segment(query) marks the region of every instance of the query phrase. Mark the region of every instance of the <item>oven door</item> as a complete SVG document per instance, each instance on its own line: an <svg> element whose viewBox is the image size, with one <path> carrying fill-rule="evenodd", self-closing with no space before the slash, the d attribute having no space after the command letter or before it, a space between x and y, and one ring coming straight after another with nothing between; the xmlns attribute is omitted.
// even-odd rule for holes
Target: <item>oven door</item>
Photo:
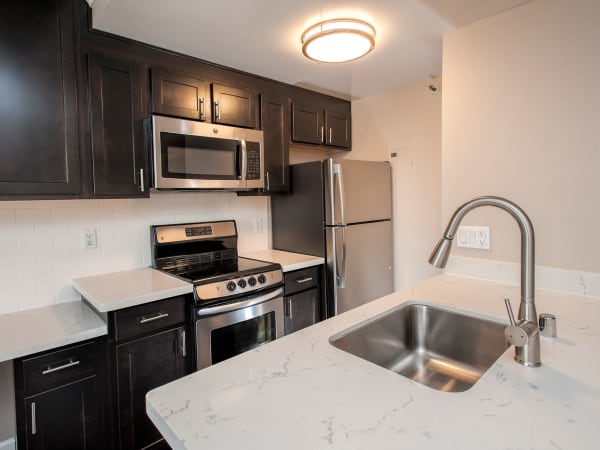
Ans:
<svg viewBox="0 0 600 450"><path fill-rule="evenodd" d="M196 356L197 370L204 368L272 341L284 335L284 322L283 289L281 287L260 295L245 297L241 300L232 303L203 308L195 309Z"/></svg>

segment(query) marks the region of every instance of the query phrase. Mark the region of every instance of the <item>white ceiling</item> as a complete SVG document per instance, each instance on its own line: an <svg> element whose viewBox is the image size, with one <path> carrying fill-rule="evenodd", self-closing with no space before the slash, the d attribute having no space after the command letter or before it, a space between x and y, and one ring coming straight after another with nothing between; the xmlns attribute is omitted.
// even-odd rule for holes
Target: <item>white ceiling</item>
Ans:
<svg viewBox="0 0 600 450"><path fill-rule="evenodd" d="M297 1L275 0L88 0L93 6L93 27L230 67L289 83L339 95L346 98L359 98L372 95L441 74L443 34L456 28L510 9L532 0L373 0L367 1L345 0L301 0ZM300 37L305 28L321 20L336 17L365 19L374 25L377 31L375 50L361 60L339 64L319 64L306 59L301 52Z"/></svg>

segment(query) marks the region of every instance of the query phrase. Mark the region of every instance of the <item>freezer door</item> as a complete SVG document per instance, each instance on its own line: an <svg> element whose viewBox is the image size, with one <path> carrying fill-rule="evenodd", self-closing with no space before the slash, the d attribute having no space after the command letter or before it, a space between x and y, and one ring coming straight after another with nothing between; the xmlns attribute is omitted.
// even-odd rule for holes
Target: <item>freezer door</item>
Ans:
<svg viewBox="0 0 600 450"><path fill-rule="evenodd" d="M339 227L327 227L327 284L332 302L333 314L339 314L393 292L393 258L392 221L382 221Z"/></svg>
<svg viewBox="0 0 600 450"><path fill-rule="evenodd" d="M326 225L341 225L387 219L392 219L391 169L388 162L379 162L330 159L325 161L325 201Z"/></svg>

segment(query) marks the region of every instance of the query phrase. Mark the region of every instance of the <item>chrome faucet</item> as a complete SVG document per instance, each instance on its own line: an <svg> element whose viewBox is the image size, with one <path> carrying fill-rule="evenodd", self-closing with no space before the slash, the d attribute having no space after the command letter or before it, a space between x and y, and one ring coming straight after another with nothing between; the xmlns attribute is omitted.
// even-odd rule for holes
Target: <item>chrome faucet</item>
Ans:
<svg viewBox="0 0 600 450"><path fill-rule="evenodd" d="M505 335L509 343L515 345L515 361L526 366L536 367L541 365L540 350L540 333L535 303L535 284L534 280L535 262L535 249L533 225L524 211L514 203L504 198L489 196L484 196L472 199L456 209L449 222L443 236L434 249L429 258L429 263L436 267L445 268L451 248L451 244L460 223L464 216L471 210L481 206L493 206L505 210L517 221L521 234L521 300L517 320L515 322L509 300L505 301L511 323L505 330Z"/></svg>

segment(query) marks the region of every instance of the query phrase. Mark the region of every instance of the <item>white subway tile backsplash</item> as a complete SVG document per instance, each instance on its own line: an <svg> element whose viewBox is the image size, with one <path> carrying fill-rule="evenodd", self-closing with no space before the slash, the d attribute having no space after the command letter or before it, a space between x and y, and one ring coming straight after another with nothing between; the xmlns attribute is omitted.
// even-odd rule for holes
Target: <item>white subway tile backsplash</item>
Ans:
<svg viewBox="0 0 600 450"><path fill-rule="evenodd" d="M0 202L0 228L2 235L0 242L0 314L65 302L79 300L79 294L71 287L71 280L78 277L151 265L150 242L150 225L172 223L235 219L237 223L240 250L247 251L268 248L268 199L264 197L239 197L232 193L199 192L181 193L152 192L149 199L62 200ZM82 249L81 231L88 228L96 229L99 248L87 250ZM265 226L262 232L254 232L254 217L260 217Z"/></svg>

